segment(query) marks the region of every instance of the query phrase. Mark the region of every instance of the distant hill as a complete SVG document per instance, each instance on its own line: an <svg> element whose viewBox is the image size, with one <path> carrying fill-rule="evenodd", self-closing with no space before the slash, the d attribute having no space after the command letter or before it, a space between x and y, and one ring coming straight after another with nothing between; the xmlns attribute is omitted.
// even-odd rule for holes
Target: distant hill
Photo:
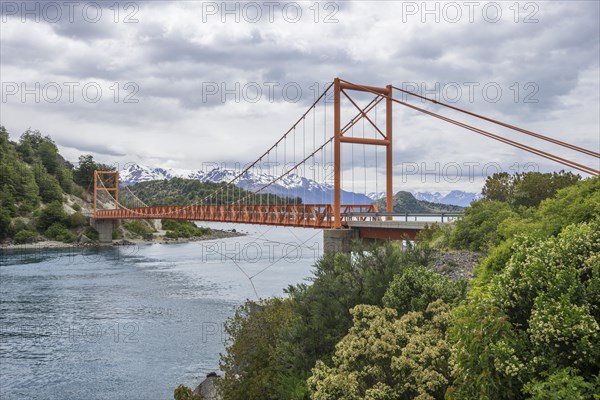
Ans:
<svg viewBox="0 0 600 400"><path fill-rule="evenodd" d="M422 213L453 212L462 212L464 208L460 206L430 202L416 199L412 193L405 191L400 191L393 196L393 212ZM386 200L384 198L377 201L378 210L385 210L386 206Z"/></svg>

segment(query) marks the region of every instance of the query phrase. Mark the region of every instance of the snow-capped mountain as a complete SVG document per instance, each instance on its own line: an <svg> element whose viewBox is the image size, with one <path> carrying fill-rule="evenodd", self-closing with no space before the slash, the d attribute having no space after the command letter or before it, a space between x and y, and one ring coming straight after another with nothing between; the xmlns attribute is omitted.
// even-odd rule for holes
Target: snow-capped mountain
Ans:
<svg viewBox="0 0 600 400"><path fill-rule="evenodd" d="M190 179L196 179L202 182L211 182L215 183L228 182L237 176L239 172L233 170L218 168L214 168L209 171L195 170L178 170L159 168L152 168L136 164L130 164L120 172L120 182L125 185L132 185L144 181L171 179L175 177ZM321 184L295 174L291 173L262 191L262 192L290 197L301 197L305 203L331 203L333 199L333 186L329 184ZM241 177L236 185L250 191L258 190L275 179L272 175L265 173L255 173L249 170ZM374 200L362 194L342 191L342 202L346 204L371 204Z"/></svg>
<svg viewBox="0 0 600 400"><path fill-rule="evenodd" d="M472 192L466 192L458 190L454 190L446 194L443 194L439 192L432 193L428 192L415 192L414 195L416 199L431 202L444 204L455 205L465 207L469 206L472 201L477 200L481 198L481 194L476 193Z"/></svg>
<svg viewBox="0 0 600 400"><path fill-rule="evenodd" d="M172 179L175 175L168 170L161 168L151 168L136 164L127 164L125 168L119 171L119 176L120 182L126 185L131 185L140 182L155 180Z"/></svg>
<svg viewBox="0 0 600 400"><path fill-rule="evenodd" d="M444 195L439 192L433 192L435 193L427 192L414 192L413 194L416 199L419 200L430 202L434 202L439 203L441 199L443 199Z"/></svg>
<svg viewBox="0 0 600 400"><path fill-rule="evenodd" d="M367 197L371 198L372 200L376 201L386 196L386 192L385 191L383 192L371 192L367 194Z"/></svg>

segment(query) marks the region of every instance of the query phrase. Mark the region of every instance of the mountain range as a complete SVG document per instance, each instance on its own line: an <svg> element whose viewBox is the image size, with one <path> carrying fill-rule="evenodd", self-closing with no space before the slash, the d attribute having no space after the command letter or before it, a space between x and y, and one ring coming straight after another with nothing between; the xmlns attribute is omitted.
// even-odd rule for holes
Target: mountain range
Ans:
<svg viewBox="0 0 600 400"><path fill-rule="evenodd" d="M119 172L121 183L128 186L141 182L157 180L168 180L177 177L215 183L228 182L239 173L233 170L216 167L207 171L199 170L168 169L162 168L153 168L134 163L128 165ZM291 197L301 197L305 203L331 203L333 199L333 185L319 183L296 174L291 173L267 188L262 192ZM438 192L433 193L427 192L418 192L412 193L416 199L421 201L466 207L474 200L481 196L476 193L454 190L445 194ZM273 176L266 173L256 173L249 171L241 177L237 186L250 191L258 190L274 180ZM371 192L366 195L342 190L342 203L349 204L370 204L385 197L385 192Z"/></svg>
<svg viewBox="0 0 600 400"><path fill-rule="evenodd" d="M451 205L457 205L463 207L469 206L472 201L480 199L482 196L480 193L468 192L457 190L453 190L448 193L444 194L437 192L433 193L427 192L417 192L413 193L414 197L418 200L426 201L432 203L437 203Z"/></svg>

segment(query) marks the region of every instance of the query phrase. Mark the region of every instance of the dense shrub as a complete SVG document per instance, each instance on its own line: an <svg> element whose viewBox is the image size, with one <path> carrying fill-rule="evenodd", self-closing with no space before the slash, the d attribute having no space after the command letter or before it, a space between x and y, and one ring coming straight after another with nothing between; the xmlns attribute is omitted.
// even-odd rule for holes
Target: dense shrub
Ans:
<svg viewBox="0 0 600 400"><path fill-rule="evenodd" d="M578 371L570 367L565 367L550 374L546 373L542 373L542 380L534 379L525 385L524 390L525 394L530 395L530 399L535 400L562 399L577 400L596 399L600 398L600 394L598 391L600 384L595 383L586 382L584 378L578 375Z"/></svg>
<svg viewBox="0 0 600 400"><path fill-rule="evenodd" d="M450 238L450 245L455 248L467 249L475 251L485 251L494 246L498 245L504 238L498 233L497 229L500 223L511 216L516 214L507 203L483 199L472 203L470 207L465 210L464 216L457 221Z"/></svg>
<svg viewBox="0 0 600 400"><path fill-rule="evenodd" d="M52 239L63 242L70 243L75 242L76 236L63 225L59 223L54 223L46 230L45 235L47 238Z"/></svg>
<svg viewBox="0 0 600 400"><path fill-rule="evenodd" d="M150 228L147 224L140 220L133 220L124 222L123 227L129 231L141 237L143 237L154 232L154 229Z"/></svg>
<svg viewBox="0 0 600 400"><path fill-rule="evenodd" d="M68 216L64 210L62 202L54 201L41 210L40 214L37 220L37 226L40 231L44 231L48 228L55 223L60 223L58 224L64 225L68 224Z"/></svg>
<svg viewBox="0 0 600 400"><path fill-rule="evenodd" d="M416 399L443 398L450 379L449 348L444 338L447 325L449 321L449 306L439 300L430 304L424 312L410 312L399 318L397 313L394 309L365 305L359 305L352 309L353 324L348 333L338 344L330 366L321 361L317 362L308 381L314 400L363 399Z"/></svg>
<svg viewBox="0 0 600 400"><path fill-rule="evenodd" d="M514 241L511 239L503 242L498 246L494 248L486 258L482 260L478 267L476 269L477 280L479 284L486 284L494 276L503 270L505 266L510 259L513 253L513 249L512 249Z"/></svg>
<svg viewBox="0 0 600 400"><path fill-rule="evenodd" d="M225 326L225 331L233 340L229 341L227 347L227 354L221 357L220 367L225 376L219 381L219 386L224 398L231 400L262 399L267 400L279 400L292 399L289 388L282 385L289 370L289 364L281 347L288 330L297 318L292 311L289 301L277 299L269 299L257 303L249 301L237 309L234 316L228 320Z"/></svg>
<svg viewBox="0 0 600 400"><path fill-rule="evenodd" d="M35 242L37 240L37 236L38 236L36 232L29 230L22 230L18 232L17 232L14 237L15 242L19 244Z"/></svg>
<svg viewBox="0 0 600 400"><path fill-rule="evenodd" d="M184 238L197 237L204 236L212 234L212 230L209 228L199 227L195 225L195 223L189 221L169 220L162 220L162 227L167 231L166 234L167 237L176 239L179 238Z"/></svg>
<svg viewBox="0 0 600 400"><path fill-rule="evenodd" d="M595 385L596 392L600 391L598 379L600 366L600 221L568 226L557 237L541 238L518 237L513 248L513 253L505 267L492 282L488 290L455 312L456 318L452 331L453 354L456 382L452 392L456 398L475 398L482 395L481 388L485 387L487 398L520 398L526 393L539 395L549 388L556 388L557 382L567 379L573 382L573 391L584 394L587 386Z"/></svg>
<svg viewBox="0 0 600 400"><path fill-rule="evenodd" d="M98 240L99 238L99 234L97 230L91 226L87 226L84 231L84 235L88 237L89 239L94 240Z"/></svg>
<svg viewBox="0 0 600 400"><path fill-rule="evenodd" d="M75 212L76 213L71 214L69 218L70 220L69 222L70 226L76 228L81 227L87 224L87 220L85 216L79 211Z"/></svg>
<svg viewBox="0 0 600 400"><path fill-rule="evenodd" d="M600 190L598 177L572 184L572 177L558 178L557 187L567 182L566 188L543 192L537 199L550 195L537 206L516 205L514 189L504 190L502 181L491 193L512 198L513 202L486 199L473 203L454 230L431 228L421 236L430 244L445 240L458 247L491 251L477 269L477 279L471 282L468 294L464 282L452 282L425 268L431 260L430 247L421 245L404 250L394 244L378 247L356 248L352 254L326 254L316 264L311 283L289 287L284 314L277 314L278 303L263 303L264 308L252 308L236 316L238 329L230 329L228 382L233 398L324 399L546 399L588 399L600 392L600 222ZM539 176L535 176L519 189L522 193L536 186ZM251 364L252 373L236 373Z"/></svg>
<svg viewBox="0 0 600 400"><path fill-rule="evenodd" d="M193 391L188 387L184 385L179 385L174 391L174 400L202 400L202 396L195 394L193 394Z"/></svg>
<svg viewBox="0 0 600 400"><path fill-rule="evenodd" d="M420 266L411 266L396 275L390 284L383 298L383 303L385 307L394 308L400 316L410 311L425 311L429 304L434 301L440 299L449 304L452 304L464 298L466 291L466 281L463 280L455 282L450 281L437 273Z"/></svg>
<svg viewBox="0 0 600 400"><path fill-rule="evenodd" d="M11 232L11 228L10 230L12 220L11 217L10 213L6 210L2 209L1 211L0 209L0 239L3 239L9 236Z"/></svg>
<svg viewBox="0 0 600 400"><path fill-rule="evenodd" d="M450 246L450 240L453 230L453 226L449 224L445 225L441 225L437 223L430 224L425 224L424 229L420 230L415 237L415 241L422 245L424 244L433 249L440 250L447 250Z"/></svg>

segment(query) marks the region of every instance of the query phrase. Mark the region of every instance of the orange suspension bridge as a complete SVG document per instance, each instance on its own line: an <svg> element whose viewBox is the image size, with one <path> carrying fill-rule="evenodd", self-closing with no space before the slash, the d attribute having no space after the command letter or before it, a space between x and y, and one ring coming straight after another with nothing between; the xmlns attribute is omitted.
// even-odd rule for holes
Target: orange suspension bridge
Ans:
<svg viewBox="0 0 600 400"><path fill-rule="evenodd" d="M193 204L154 206L147 206L126 187L120 190L126 192L128 200L119 197L119 172L105 171L94 171L94 219L98 225L116 220L131 219L168 219L256 224L341 230L350 227L359 232L360 237L399 239L406 235L412 237L424 224L410 224L407 215L405 221L394 221L392 198L393 192L393 105L397 104L426 115L590 175L598 175L599 171L577 159L577 162L506 137L410 103L406 99L408 95L437 107L497 126L580 154L598 166L599 153L441 102L394 86L378 87L355 84L336 78L304 113L269 149L225 183ZM342 144L361 145L365 171L367 166L366 146L374 146L375 170L379 169L378 149L384 148L385 153L382 162L385 173L385 211L380 212L374 204L353 204L350 196L343 197L343 160L352 164L350 180L352 188L358 179L354 173L355 155L354 147L349 154L342 153ZM312 175L312 179L331 189L332 196L314 204L305 204L297 198L286 198L272 194L273 186L291 180L299 181ZM244 190L239 187L242 179L263 172L267 166L269 179ZM371 100L364 106L359 106L359 96L367 97ZM383 118L377 116L383 108ZM365 172L365 189L368 184ZM332 112L333 119L326 117Z"/></svg>

